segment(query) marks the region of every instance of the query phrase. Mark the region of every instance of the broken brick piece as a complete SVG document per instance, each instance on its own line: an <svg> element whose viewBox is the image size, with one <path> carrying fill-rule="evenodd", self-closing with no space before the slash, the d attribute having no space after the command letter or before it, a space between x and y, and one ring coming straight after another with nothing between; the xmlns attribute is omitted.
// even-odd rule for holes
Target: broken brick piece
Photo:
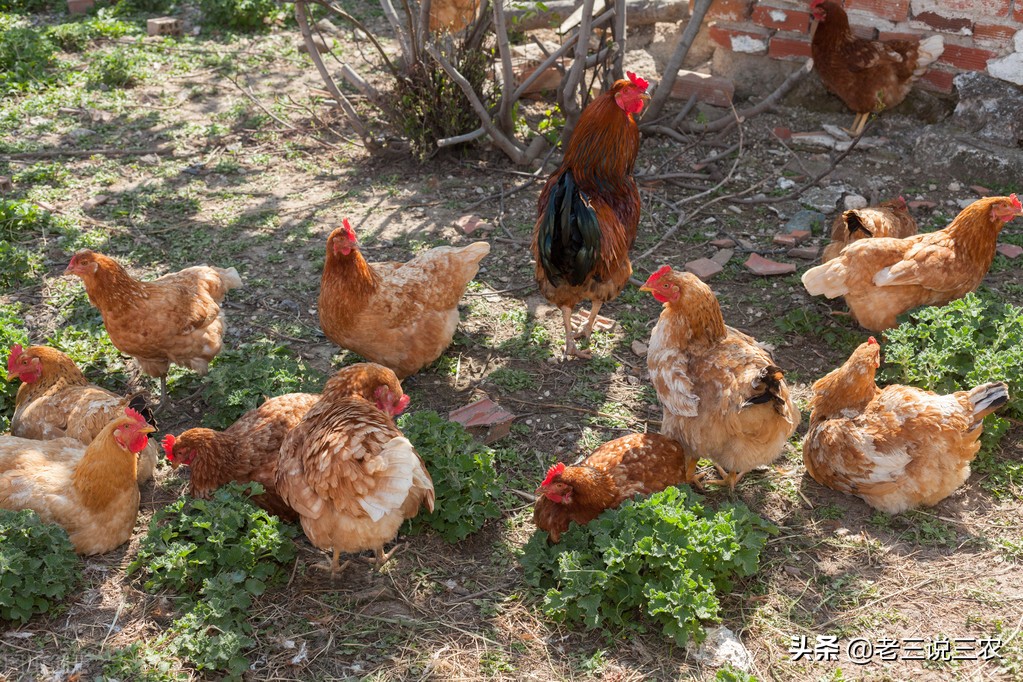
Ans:
<svg viewBox="0 0 1023 682"><path fill-rule="evenodd" d="M1023 247L1013 244L1004 243L1002 244L998 244L997 249L998 253L1003 255L1010 259L1015 259L1022 255L1023 255Z"/></svg>
<svg viewBox="0 0 1023 682"><path fill-rule="evenodd" d="M727 238L719 238L721 239L716 239L709 242L710 245L720 249L727 249L732 248L736 246L736 242L734 240Z"/></svg>
<svg viewBox="0 0 1023 682"><path fill-rule="evenodd" d="M819 251L819 247L799 247L788 250L787 255L790 257L806 260L814 260L818 257Z"/></svg>
<svg viewBox="0 0 1023 682"><path fill-rule="evenodd" d="M706 281L723 271L722 265L708 258L703 258L689 262L685 264L685 270L695 275L702 281Z"/></svg>
<svg viewBox="0 0 1023 682"><path fill-rule="evenodd" d="M773 238L773 243L780 246L791 248L795 247L798 243L798 241L794 235L790 233L783 233L781 234L776 234Z"/></svg>
<svg viewBox="0 0 1023 682"><path fill-rule="evenodd" d="M806 230L793 230L795 231L787 232L788 236L792 237L796 240L796 244L801 244L811 237L811 232Z"/></svg>
<svg viewBox="0 0 1023 682"><path fill-rule="evenodd" d="M483 399L449 412L448 419L461 424L475 436L480 438L486 445L506 436L510 433L510 428L515 416L488 398Z"/></svg>
<svg viewBox="0 0 1023 682"><path fill-rule="evenodd" d="M467 236L478 230L488 231L493 229L493 226L478 216L474 215L465 215L455 221L455 226Z"/></svg>
<svg viewBox="0 0 1023 682"><path fill-rule="evenodd" d="M753 273L760 276L769 276L790 274L796 271L796 266L793 264L776 262L765 258L753 252L744 264Z"/></svg>

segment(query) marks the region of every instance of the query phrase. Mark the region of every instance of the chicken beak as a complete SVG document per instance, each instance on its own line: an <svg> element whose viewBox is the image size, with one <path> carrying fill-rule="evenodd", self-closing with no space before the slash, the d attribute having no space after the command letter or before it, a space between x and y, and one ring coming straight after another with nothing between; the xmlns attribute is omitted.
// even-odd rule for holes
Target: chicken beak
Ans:
<svg viewBox="0 0 1023 682"><path fill-rule="evenodd" d="M810 29L809 36L811 43L815 33L821 20L814 18L811 24Z"/></svg>
<svg viewBox="0 0 1023 682"><path fill-rule="evenodd" d="M139 429L139 433L147 434L154 433L157 429L154 427L147 424L147 425Z"/></svg>
<svg viewBox="0 0 1023 682"><path fill-rule="evenodd" d="M642 292L651 292L654 290L649 286L645 284L644 285L640 287L639 291Z"/></svg>
<svg viewBox="0 0 1023 682"><path fill-rule="evenodd" d="M541 485L533 492L536 497L540 497L544 493L546 489L545 486Z"/></svg>

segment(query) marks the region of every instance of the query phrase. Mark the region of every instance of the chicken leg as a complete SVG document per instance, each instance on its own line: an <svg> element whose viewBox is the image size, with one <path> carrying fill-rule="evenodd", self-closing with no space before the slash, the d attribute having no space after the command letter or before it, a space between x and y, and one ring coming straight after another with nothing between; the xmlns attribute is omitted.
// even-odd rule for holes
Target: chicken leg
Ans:
<svg viewBox="0 0 1023 682"><path fill-rule="evenodd" d="M843 129L853 137L858 137L863 131L870 116L870 112L858 113L855 118L852 127L849 129Z"/></svg>
<svg viewBox="0 0 1023 682"><path fill-rule="evenodd" d="M722 469L719 465L715 464L715 468L716 468L720 478L708 481L704 481L705 484L718 485L728 485L731 492L734 492L736 484L740 481L744 474L731 471L727 472Z"/></svg>
<svg viewBox="0 0 1023 682"><path fill-rule="evenodd" d="M561 308L563 315L563 321L566 341L565 352L566 357L570 356L574 356L589 360L592 356L591 351L578 349L575 343L575 335L571 318L572 316L572 309L566 305Z"/></svg>
<svg viewBox="0 0 1023 682"><path fill-rule="evenodd" d="M330 573L330 579L333 580L346 569L351 560L347 560L344 564L339 566L339 561L340 549L336 545L333 550L332 560L329 564L325 562L316 563L312 565L314 569Z"/></svg>
<svg viewBox="0 0 1023 682"><path fill-rule="evenodd" d="M591 311L586 322L576 333L575 338L583 338L588 340L591 336L594 325L599 316L598 314L603 302L594 300L596 301L592 301Z"/></svg>
<svg viewBox="0 0 1023 682"><path fill-rule="evenodd" d="M378 572L382 569L383 565L387 563L402 546L399 544L394 547L388 552L385 553L382 546L374 549L375 557L375 566Z"/></svg>

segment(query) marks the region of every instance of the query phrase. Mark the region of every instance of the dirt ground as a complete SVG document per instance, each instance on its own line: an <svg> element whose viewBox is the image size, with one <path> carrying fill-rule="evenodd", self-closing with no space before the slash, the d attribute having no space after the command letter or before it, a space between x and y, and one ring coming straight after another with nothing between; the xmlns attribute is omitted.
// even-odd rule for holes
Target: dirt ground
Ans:
<svg viewBox="0 0 1023 682"><path fill-rule="evenodd" d="M171 146L173 155L63 158L72 180L31 195L97 231L98 249L117 256L147 277L201 261L237 267L248 284L229 295L227 347L262 338L274 339L323 373L343 359L318 329L316 304L326 235L346 216L352 221L368 260L404 260L422 247L487 239L493 247L464 303L457 340L440 362L404 382L413 408L445 412L487 396L518 415L512 435L500 444L516 454L500 462L512 488L530 493L551 461L572 460L604 441L633 431L656 430L660 412L634 341L646 341L661 306L633 286L601 311L619 324L594 338L594 361L563 360L560 314L537 294L528 245L540 184L493 150L478 147L417 163L397 153L368 154L310 89L323 86L296 47L298 33L285 30L249 41L193 46L248 62L226 79L219 66L171 49L140 86L78 105L32 113L57 125L24 124L4 134L46 149ZM809 384L839 364L869 335L838 312L844 305L808 297L797 276L812 263L791 258L771 241L801 204L794 200L742 203L759 194L777 197L782 177L799 183L831 165L828 152L788 146L771 133L777 127L817 131L823 123L848 125L850 116L781 107L716 138L693 139L691 146L657 136L644 138L637 167L644 208L632 266L640 280L665 262L674 266L719 252L709 241L728 237L738 244L724 271L711 281L727 322L771 344L804 409L804 422L782 458L743 480L734 495L781 529L768 543L758 573L724 596L723 623L739 636L754 658L753 673L761 680L1023 680L1023 582L1019 578L1022 481L1002 500L987 491L979 474L937 507L894 517L873 513L862 501L822 488L805 474L800 453ZM715 673L657 634L620 638L548 622L514 558L533 530L526 500L454 547L430 534L399 540L403 548L381 574L356 563L335 584L309 568L321 555L303 539L290 582L261 596L250 614L257 642L247 680L713 679ZM142 509L134 538L125 548L84 562L84 584L56 612L0 634L0 677L8 679L202 679L182 660L158 675L152 661L122 662L126 646L153 641L175 616L168 597L149 594L123 573L153 512L180 495L187 483L166 467L142 490ZM975 192L963 181L907 162L918 121L892 113L881 117L869 134L889 139L884 147L853 152L820 184L878 200L897 195L936 203L912 212L925 230L942 227ZM851 662L844 646L854 638L883 639L991 638L1001 640L1000 659ZM69 310L87 307L79 284L60 278L68 257L56 240L46 246L44 285L7 292L0 299L29 305L26 321L35 342L67 321ZM180 433L210 409L185 380L171 382L173 404L161 415L160 432ZM792 638L837 637L843 648L838 661L792 660ZM999 257L983 286L1007 294L1022 283L1020 262ZM799 267L795 275L758 278L741 265L751 251ZM1017 423L1002 443L999 459L1023 456L1023 431ZM493 228L467 237L453 223L467 213L483 217ZM515 369L525 387L491 378L501 368ZM105 140L69 136L75 127L96 127ZM152 381L132 375L124 388L155 389ZM94 107L113 116L101 125L87 121ZM82 203L102 193L108 202L83 212ZM727 491L711 490L711 504L730 499ZM682 229L662 240L684 211ZM672 173L700 173L701 179L664 177ZM740 145L718 162L705 157Z"/></svg>

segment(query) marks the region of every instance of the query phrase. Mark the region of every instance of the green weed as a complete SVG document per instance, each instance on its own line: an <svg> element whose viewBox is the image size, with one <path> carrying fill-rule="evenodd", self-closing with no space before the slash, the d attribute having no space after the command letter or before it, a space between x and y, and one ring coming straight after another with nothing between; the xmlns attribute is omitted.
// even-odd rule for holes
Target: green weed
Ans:
<svg viewBox="0 0 1023 682"><path fill-rule="evenodd" d="M53 604L59 601L77 585L81 574L78 558L66 531L58 525L43 523L33 510L13 511L2 509L0 513L0 620L24 624L35 614L48 612Z"/></svg>
<svg viewBox="0 0 1023 682"><path fill-rule="evenodd" d="M507 367L503 367L495 370L488 375L488 381L507 391L517 391L536 388L537 384L533 375L525 371Z"/></svg>

